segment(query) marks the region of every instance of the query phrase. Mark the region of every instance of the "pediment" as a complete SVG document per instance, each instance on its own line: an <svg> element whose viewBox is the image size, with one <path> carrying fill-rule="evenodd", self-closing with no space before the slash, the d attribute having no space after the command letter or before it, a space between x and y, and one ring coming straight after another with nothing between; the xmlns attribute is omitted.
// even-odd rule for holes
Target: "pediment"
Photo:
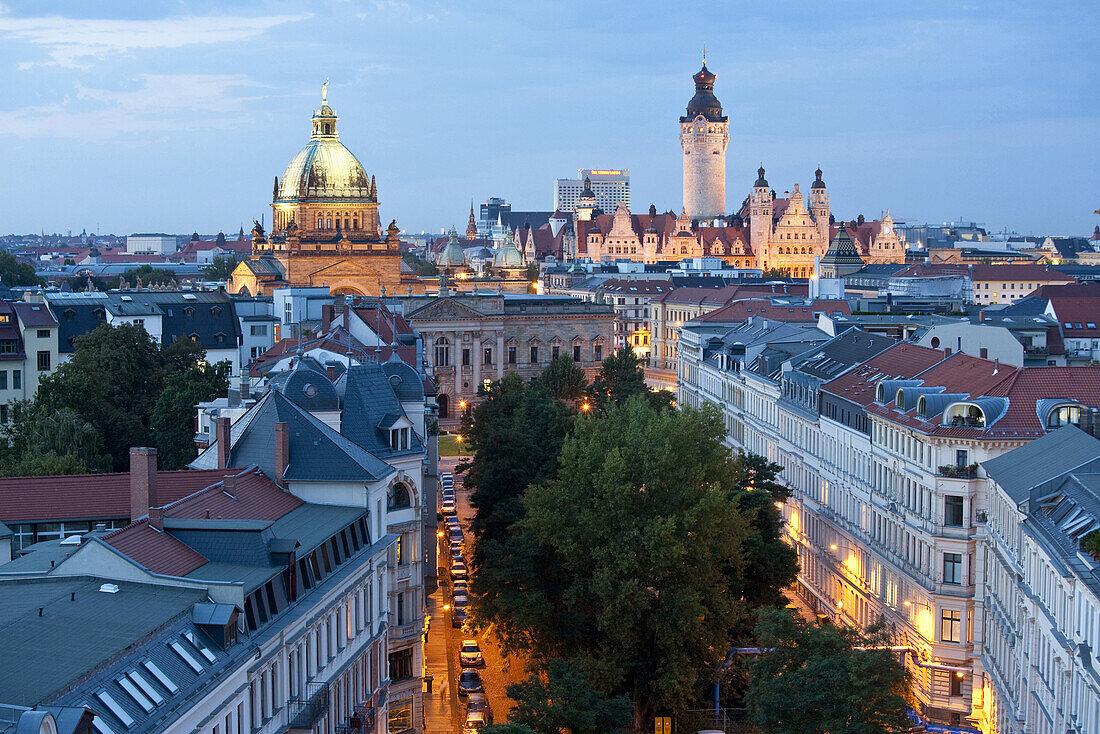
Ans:
<svg viewBox="0 0 1100 734"><path fill-rule="evenodd" d="M315 271L310 274L310 278L326 277L330 278L338 276L349 276L354 277L371 276L378 278L379 274L370 268L358 262L345 259L328 265Z"/></svg>
<svg viewBox="0 0 1100 734"><path fill-rule="evenodd" d="M443 297L430 304L410 313L408 318L420 321L447 320L459 320L480 319L484 318L484 314L466 305L447 297Z"/></svg>

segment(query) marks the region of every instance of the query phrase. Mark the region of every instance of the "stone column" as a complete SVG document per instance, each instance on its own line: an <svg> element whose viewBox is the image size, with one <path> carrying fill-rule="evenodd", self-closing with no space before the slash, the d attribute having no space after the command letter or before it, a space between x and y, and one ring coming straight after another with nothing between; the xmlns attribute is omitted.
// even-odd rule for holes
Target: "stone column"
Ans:
<svg viewBox="0 0 1100 734"><path fill-rule="evenodd" d="M496 348L495 352L496 356L497 374L497 379L499 380L503 378L505 361L504 348L504 338L502 332L498 332L496 338Z"/></svg>
<svg viewBox="0 0 1100 734"><path fill-rule="evenodd" d="M480 331L473 331L471 335L471 360L473 367L473 384L471 393L471 397L476 396L481 384L481 362Z"/></svg>

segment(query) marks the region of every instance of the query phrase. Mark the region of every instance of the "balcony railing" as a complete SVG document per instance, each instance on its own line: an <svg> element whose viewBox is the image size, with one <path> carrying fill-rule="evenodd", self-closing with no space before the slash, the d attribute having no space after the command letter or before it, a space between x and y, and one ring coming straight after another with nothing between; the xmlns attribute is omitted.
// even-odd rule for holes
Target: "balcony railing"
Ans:
<svg viewBox="0 0 1100 734"><path fill-rule="evenodd" d="M946 465L938 467L938 475L942 477L965 479L973 479L977 477L978 464L971 464L966 466Z"/></svg>
<svg viewBox="0 0 1100 734"><path fill-rule="evenodd" d="M419 635L422 629L422 622L416 622L400 626L391 626L389 629L389 639L392 641L411 639Z"/></svg>
<svg viewBox="0 0 1100 734"><path fill-rule="evenodd" d="M289 730L312 730L314 724L328 711L329 699L329 687L327 683L309 683L306 687L305 696L291 697L288 702L288 710L290 714Z"/></svg>

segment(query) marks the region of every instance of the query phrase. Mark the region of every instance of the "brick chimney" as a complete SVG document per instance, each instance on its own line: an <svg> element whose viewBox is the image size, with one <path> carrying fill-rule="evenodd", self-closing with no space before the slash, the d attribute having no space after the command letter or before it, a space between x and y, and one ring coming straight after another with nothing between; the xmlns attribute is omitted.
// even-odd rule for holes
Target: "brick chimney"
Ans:
<svg viewBox="0 0 1100 734"><path fill-rule="evenodd" d="M336 378L336 369L334 364L326 364L326 373L327 379L331 382L335 382Z"/></svg>
<svg viewBox="0 0 1100 734"><path fill-rule="evenodd" d="M276 475L274 479L279 486L285 488L284 475L289 463L289 427L287 423L283 422L279 422L275 424L275 455Z"/></svg>
<svg viewBox="0 0 1100 734"><path fill-rule="evenodd" d="M328 332L334 317L335 308L333 304L326 304L322 306L322 323L321 330L324 332Z"/></svg>
<svg viewBox="0 0 1100 734"><path fill-rule="evenodd" d="M150 447L131 447L130 452L130 517L132 521L150 514L150 507L159 507L160 504L156 489L157 475L157 449Z"/></svg>
<svg viewBox="0 0 1100 734"><path fill-rule="evenodd" d="M216 430L215 435L217 446L217 468L222 469L228 467L231 444L230 433L230 419L227 417L220 417L215 420L215 426Z"/></svg>

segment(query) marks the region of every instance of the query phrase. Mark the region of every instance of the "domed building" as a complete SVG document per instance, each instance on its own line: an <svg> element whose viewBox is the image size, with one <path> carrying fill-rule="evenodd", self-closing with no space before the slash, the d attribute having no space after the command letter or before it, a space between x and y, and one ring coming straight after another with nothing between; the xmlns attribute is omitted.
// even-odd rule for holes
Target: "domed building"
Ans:
<svg viewBox="0 0 1100 734"><path fill-rule="evenodd" d="M327 83L322 88L321 106L312 114L310 139L274 181L272 205L272 231L267 237L258 222L253 229L252 255L235 269L227 289L232 293L269 296L274 288L293 286L326 286L335 294L380 295L384 286L391 292L402 286L397 222L393 220L384 232L379 218L377 182L357 157L340 140L337 128L338 117L327 102Z"/></svg>
<svg viewBox="0 0 1100 734"><path fill-rule="evenodd" d="M466 270L468 266L464 249L458 239L457 232L453 226L449 233L448 241L444 248L440 253L437 260L437 267L449 275L453 275L459 271Z"/></svg>

